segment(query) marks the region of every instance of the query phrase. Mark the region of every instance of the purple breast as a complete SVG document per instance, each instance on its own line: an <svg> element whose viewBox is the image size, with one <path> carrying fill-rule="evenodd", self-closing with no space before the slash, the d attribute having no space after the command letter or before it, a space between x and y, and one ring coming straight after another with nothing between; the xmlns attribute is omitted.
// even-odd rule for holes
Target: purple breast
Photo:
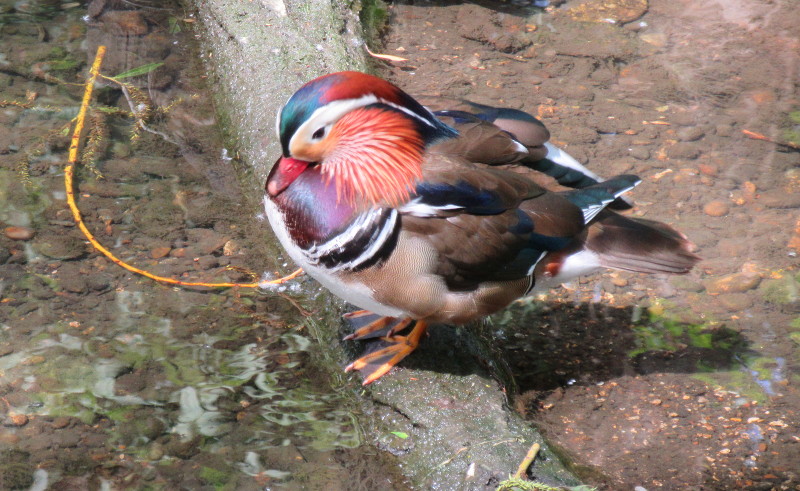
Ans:
<svg viewBox="0 0 800 491"><path fill-rule="evenodd" d="M326 182L326 177L321 174L318 167L313 167L308 169L300 176L283 192L272 199L283 214L285 223L290 235L297 245L306 249L314 244L323 242L345 229L355 216L355 210L347 204L338 202L334 184Z"/></svg>

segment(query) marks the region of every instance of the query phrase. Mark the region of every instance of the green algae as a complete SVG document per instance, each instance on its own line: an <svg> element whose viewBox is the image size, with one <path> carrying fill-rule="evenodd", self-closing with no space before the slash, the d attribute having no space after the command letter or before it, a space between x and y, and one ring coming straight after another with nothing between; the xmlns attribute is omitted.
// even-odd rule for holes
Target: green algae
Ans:
<svg viewBox="0 0 800 491"><path fill-rule="evenodd" d="M30 462L30 453L19 450L12 449L0 452L0 484L6 489L28 489L33 483L33 474L35 469L34 465Z"/></svg>
<svg viewBox="0 0 800 491"><path fill-rule="evenodd" d="M380 44L380 36L386 27L389 14L386 3L382 0L360 0L360 8L355 9L358 11L360 21L366 41L372 48Z"/></svg>
<svg viewBox="0 0 800 491"><path fill-rule="evenodd" d="M749 401L756 401L759 403L763 403L769 398L759 385L746 373L740 370L731 370L727 371L719 371L704 373L693 373L691 377L702 382L708 386L717 388L735 393L745 398Z"/></svg>
<svg viewBox="0 0 800 491"><path fill-rule="evenodd" d="M213 467L203 466L200 470L199 475L200 479L206 483L214 487L214 489L224 489L225 486L232 478L231 472L218 469Z"/></svg>
<svg viewBox="0 0 800 491"><path fill-rule="evenodd" d="M680 322L665 316L651 313L647 323L634 325L632 329L634 336L634 348L628 352L628 357L635 357L651 351L676 351L687 347L714 350L728 353L728 357L732 359L736 354L742 350L744 341L739 333L715 322L709 322L698 324Z"/></svg>

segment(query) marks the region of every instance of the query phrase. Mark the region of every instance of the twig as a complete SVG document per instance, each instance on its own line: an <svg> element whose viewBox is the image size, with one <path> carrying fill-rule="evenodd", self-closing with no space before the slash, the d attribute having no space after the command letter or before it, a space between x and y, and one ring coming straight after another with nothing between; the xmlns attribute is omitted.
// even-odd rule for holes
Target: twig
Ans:
<svg viewBox="0 0 800 491"><path fill-rule="evenodd" d="M528 468L532 463L535 459L540 449L540 445L537 443L533 443L522 462L520 464L514 476L516 478L521 478L525 475Z"/></svg>
<svg viewBox="0 0 800 491"><path fill-rule="evenodd" d="M744 135L752 139L760 140L775 144L781 146L788 147L793 149L800 150L800 144L792 142L787 142L777 141L762 134L743 129L742 132Z"/></svg>

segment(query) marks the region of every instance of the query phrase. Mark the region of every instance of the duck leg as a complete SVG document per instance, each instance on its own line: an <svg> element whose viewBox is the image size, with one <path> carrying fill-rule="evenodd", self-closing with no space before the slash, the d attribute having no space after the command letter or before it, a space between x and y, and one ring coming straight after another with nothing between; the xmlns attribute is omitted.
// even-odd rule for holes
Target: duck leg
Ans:
<svg viewBox="0 0 800 491"><path fill-rule="evenodd" d="M344 339L366 339L378 337L389 345L360 357L345 368L346 372L358 369L365 377L363 385L371 383L387 373L403 359L416 349L421 338L427 330L427 323L422 320L414 320L410 318L399 319L388 317L381 317L365 311L358 311L348 317L348 321L365 317L374 316L368 323ZM413 328L408 335L401 335L395 334L413 324Z"/></svg>
<svg viewBox="0 0 800 491"><path fill-rule="evenodd" d="M343 315L343 317L353 330L353 333L345 337L344 340L363 340L393 335L408 326L398 326L403 320L392 317L380 316L369 311L365 310L360 310L349 313Z"/></svg>

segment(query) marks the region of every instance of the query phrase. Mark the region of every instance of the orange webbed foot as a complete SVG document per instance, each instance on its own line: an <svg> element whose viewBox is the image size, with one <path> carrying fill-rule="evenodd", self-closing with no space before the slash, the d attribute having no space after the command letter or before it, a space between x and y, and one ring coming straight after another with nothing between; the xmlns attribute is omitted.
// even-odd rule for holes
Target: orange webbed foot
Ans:
<svg viewBox="0 0 800 491"><path fill-rule="evenodd" d="M406 323L400 326L404 319L399 319L391 317L380 316L369 311L363 310L348 313L343 316L346 322L354 329L353 333L345 337L344 340L363 340L388 336L400 331L409 325Z"/></svg>
<svg viewBox="0 0 800 491"><path fill-rule="evenodd" d="M360 357L345 368L346 372L358 369L365 377L362 385L370 384L387 373L403 359L416 349L421 338L427 330L427 325L425 321L406 318L399 319L388 317L381 317L365 311L360 311L346 316L349 321L358 324L354 319L358 319L368 322L344 339L366 339L377 337L389 345ZM413 323L414 325L410 333L405 336L395 334L405 329Z"/></svg>

